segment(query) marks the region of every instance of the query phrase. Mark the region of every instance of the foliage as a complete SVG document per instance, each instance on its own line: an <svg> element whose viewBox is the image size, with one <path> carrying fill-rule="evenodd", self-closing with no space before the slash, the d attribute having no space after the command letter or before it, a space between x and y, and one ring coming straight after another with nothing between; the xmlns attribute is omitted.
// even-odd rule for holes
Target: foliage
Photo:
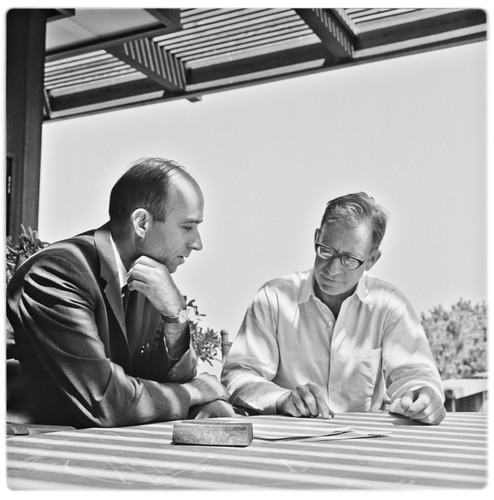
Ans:
<svg viewBox="0 0 494 500"><path fill-rule="evenodd" d="M27 230L21 224L21 232L18 243L14 244L11 236L8 236L6 240L6 281L9 282L16 269L28 258L47 245L47 243L41 241L38 236L38 232L28 227Z"/></svg>
<svg viewBox="0 0 494 500"><path fill-rule="evenodd" d="M220 361L219 354L221 346L221 341L220 334L209 327L205 327L200 324L201 316L205 316L204 314L200 314L196 305L195 304L195 298L187 303L187 308L190 314L190 319L189 323L192 340L194 348L198 356L201 360L213 365L212 361Z"/></svg>
<svg viewBox="0 0 494 500"><path fill-rule="evenodd" d="M456 378L471 378L487 370L487 307L485 303L473 305L470 301L460 299L450 310L446 310L440 305L432 309L426 314L422 313L422 323L428 339L440 373L443 379Z"/></svg>
<svg viewBox="0 0 494 500"><path fill-rule="evenodd" d="M200 318L205 314L199 314L197 306L195 304L195 299L188 302L187 307L192 314L192 318L190 322L190 328L193 345L200 359L207 362L212 365L212 361L220 361L218 356L221 345L220 334L210 328L202 326L199 322ZM38 232L28 227L27 230L22 225L18 243L14 244L11 237L8 237L6 241L6 280L8 284L16 269L29 257L49 244L41 241L38 236ZM7 320L7 332L8 342L13 343L13 332Z"/></svg>

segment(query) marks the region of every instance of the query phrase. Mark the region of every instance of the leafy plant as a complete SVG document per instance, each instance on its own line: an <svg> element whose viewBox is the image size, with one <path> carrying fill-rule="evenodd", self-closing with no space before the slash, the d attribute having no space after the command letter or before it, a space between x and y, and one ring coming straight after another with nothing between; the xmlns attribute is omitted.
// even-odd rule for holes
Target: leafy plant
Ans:
<svg viewBox="0 0 494 500"><path fill-rule="evenodd" d="M487 307L485 303L473 305L470 301L460 299L450 310L446 310L440 305L433 308L426 314L422 313L421 319L440 373L443 379L456 378L472 378L483 372L487 372Z"/></svg>
<svg viewBox="0 0 494 500"><path fill-rule="evenodd" d="M219 354L221 346L220 334L208 327L205 327L199 323L204 314L200 314L194 300L190 300L187 304L187 307L191 313L190 329L193 345L200 359L212 365L212 361L220 361ZM49 244L39 239L38 232L28 227L27 229L21 224L21 233L17 244L13 243L12 237L7 237L6 242L6 280L8 284L12 276L18 267L29 257ZM13 347L14 342L12 328L7 319L7 340L8 350Z"/></svg>
<svg viewBox="0 0 494 500"><path fill-rule="evenodd" d="M38 236L38 232L28 227L27 229L21 224L21 233L18 239L18 243L14 244L11 236L6 237L6 283L8 284L12 276L19 266L32 255L48 245L40 240ZM14 357L14 349L15 343L13 329L8 319L6 317L6 332L7 358Z"/></svg>
<svg viewBox="0 0 494 500"><path fill-rule="evenodd" d="M199 359L213 365L212 361L220 361L219 355L221 344L220 334L209 327L205 327L200 324L201 317L205 316L204 314L200 314L195 303L195 298L187 303L187 309L189 310L190 316L189 324L193 345Z"/></svg>
<svg viewBox="0 0 494 500"><path fill-rule="evenodd" d="M11 236L6 237L6 281L9 282L13 274L20 265L32 255L49 244L41 241L38 236L38 232L28 227L27 229L21 224L21 232L18 243L14 244Z"/></svg>

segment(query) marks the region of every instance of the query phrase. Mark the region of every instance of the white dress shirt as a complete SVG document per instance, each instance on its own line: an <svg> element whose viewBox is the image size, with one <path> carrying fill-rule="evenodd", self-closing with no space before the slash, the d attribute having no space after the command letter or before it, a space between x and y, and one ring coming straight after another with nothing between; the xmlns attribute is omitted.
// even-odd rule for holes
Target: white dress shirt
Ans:
<svg viewBox="0 0 494 500"><path fill-rule="evenodd" d="M115 243L110 233L110 239L115 257L117 265L120 286L121 290L127 283L127 271L124 265Z"/></svg>
<svg viewBox="0 0 494 500"><path fill-rule="evenodd" d="M325 390L330 408L335 412L357 412L378 411L399 398L404 392L424 386L431 386L444 401L442 383L423 329L419 319L402 293L387 282L364 273L354 293L344 301L336 321L330 309L315 296L313 285L313 270L298 272L268 282L257 292L231 348L222 371L222 382L227 386L233 404L254 409L264 414L275 414L277 399L301 384L315 383Z"/></svg>

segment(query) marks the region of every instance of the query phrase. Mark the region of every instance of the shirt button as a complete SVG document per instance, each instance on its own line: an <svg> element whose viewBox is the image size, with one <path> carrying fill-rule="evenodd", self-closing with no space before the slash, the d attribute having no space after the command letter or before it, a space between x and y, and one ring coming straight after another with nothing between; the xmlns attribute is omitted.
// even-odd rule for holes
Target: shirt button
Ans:
<svg viewBox="0 0 494 500"><path fill-rule="evenodd" d="M328 324L328 326L332 327L334 324L331 320Z"/></svg>

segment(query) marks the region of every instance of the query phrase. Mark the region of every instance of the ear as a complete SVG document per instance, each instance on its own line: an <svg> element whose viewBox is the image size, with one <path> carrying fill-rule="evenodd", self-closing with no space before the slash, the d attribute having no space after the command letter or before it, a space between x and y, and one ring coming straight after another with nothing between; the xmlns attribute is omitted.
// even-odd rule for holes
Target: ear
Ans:
<svg viewBox="0 0 494 500"><path fill-rule="evenodd" d="M145 237L150 225L152 218L150 213L146 210L142 208L137 208L131 215L131 220L134 231L137 237L141 238L141 239Z"/></svg>
<svg viewBox="0 0 494 500"><path fill-rule="evenodd" d="M380 259L381 255L382 254L380 249L376 249L378 250L375 250L372 256L370 257L365 266L365 270L367 271L371 269L378 260Z"/></svg>
<svg viewBox="0 0 494 500"><path fill-rule="evenodd" d="M315 242L317 242L320 232L320 228L318 228L315 230L314 241Z"/></svg>

